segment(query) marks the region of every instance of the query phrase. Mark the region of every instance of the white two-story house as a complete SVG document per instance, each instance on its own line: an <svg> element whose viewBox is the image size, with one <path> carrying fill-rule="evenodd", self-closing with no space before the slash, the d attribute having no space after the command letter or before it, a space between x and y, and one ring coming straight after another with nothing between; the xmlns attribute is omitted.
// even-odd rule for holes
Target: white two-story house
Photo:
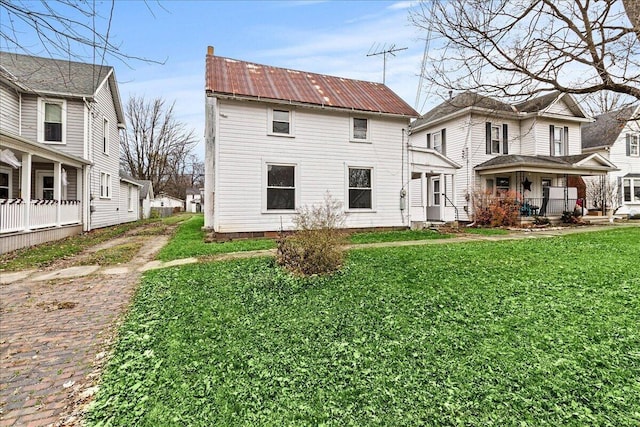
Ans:
<svg viewBox="0 0 640 427"><path fill-rule="evenodd" d="M499 193L509 191L517 193L522 203L521 215L525 217L537 215L548 216L560 216L563 211L574 209L578 197L576 187L571 186L571 178L605 175L616 168L612 162L597 153L582 153L581 127L591 122L572 95L553 93L513 105L466 91L445 101L411 124L410 150L430 150L438 152L460 167L455 173L454 181L443 186L440 174L428 171L420 175L414 175L411 184L412 188L421 188L426 197L421 200L411 200L412 221L453 221L450 209L433 209L434 205L443 203L455 207L461 220L472 220L472 199L477 192ZM437 194L446 190L455 193L444 200Z"/></svg>
<svg viewBox="0 0 640 427"><path fill-rule="evenodd" d="M139 182L119 175L120 150L119 129L124 127L125 120L113 67L0 52L0 253L98 228L135 220L139 217Z"/></svg>
<svg viewBox="0 0 640 427"><path fill-rule="evenodd" d="M301 207L321 203L327 193L342 203L346 216L346 228L401 227L410 225L406 206L407 186L410 175L408 168L407 138L410 119L419 115L386 85L257 64L216 56L210 46L206 59L206 90L205 227L218 233L262 235L294 227L293 220Z"/></svg>
<svg viewBox="0 0 640 427"><path fill-rule="evenodd" d="M598 153L612 162L619 170L609 173L609 185L618 191L618 201L619 208L615 213L627 215L640 215L640 106L636 105L603 114L596 117L594 122L582 127L582 148L584 153Z"/></svg>

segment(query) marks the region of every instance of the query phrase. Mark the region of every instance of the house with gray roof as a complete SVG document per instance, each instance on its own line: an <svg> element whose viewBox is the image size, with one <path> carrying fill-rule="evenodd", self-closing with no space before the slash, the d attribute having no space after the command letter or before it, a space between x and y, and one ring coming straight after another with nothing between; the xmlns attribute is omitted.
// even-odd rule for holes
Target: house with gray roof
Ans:
<svg viewBox="0 0 640 427"><path fill-rule="evenodd" d="M140 184L132 178L119 175L120 150L119 131L125 127L125 119L114 70L108 66L0 52L0 168L0 253L64 237L93 229L136 220L139 216L138 196Z"/></svg>
<svg viewBox="0 0 640 427"><path fill-rule="evenodd" d="M450 219L436 214L449 211L449 206L455 207L461 220L473 220L472 199L479 191L494 194L507 191L516 192L522 203L521 215L525 217L536 215L559 216L566 210L573 210L578 196L572 181L582 176L605 176L616 168L613 162L599 154L582 152L581 128L592 121L571 95L554 92L516 104L510 104L471 92L464 92L442 103L412 123L409 141L412 150L420 149L441 154L453 164L459 165L452 182L443 182L443 176L429 168L421 174L413 175L410 184L413 193L422 195L411 200L412 219L430 222ZM452 189L455 194L446 197L437 194ZM433 209L444 202L446 209Z"/></svg>
<svg viewBox="0 0 640 427"><path fill-rule="evenodd" d="M617 190L617 203L619 207L615 214L634 215L640 215L640 105L633 105L594 117L595 121L582 127L582 148L584 153L597 153L615 164L619 170L611 172L609 176L609 186ZM587 185L594 182L587 180Z"/></svg>

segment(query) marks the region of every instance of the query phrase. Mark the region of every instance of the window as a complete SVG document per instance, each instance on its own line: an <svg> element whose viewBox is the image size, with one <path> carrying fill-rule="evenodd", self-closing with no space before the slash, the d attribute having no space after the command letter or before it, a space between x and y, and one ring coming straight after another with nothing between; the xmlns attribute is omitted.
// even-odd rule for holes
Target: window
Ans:
<svg viewBox="0 0 640 427"><path fill-rule="evenodd" d="M38 137L39 142L54 143L64 144L66 135L66 125L65 121L66 115L66 101L62 100L51 100L39 99L38 106L38 121L37 125Z"/></svg>
<svg viewBox="0 0 640 427"><path fill-rule="evenodd" d="M357 141L368 141L369 139L368 123L368 119L362 118L352 118L352 132L351 139Z"/></svg>
<svg viewBox="0 0 640 427"><path fill-rule="evenodd" d="M372 168L348 168L348 190L349 196L348 205L349 209L372 209Z"/></svg>
<svg viewBox="0 0 640 427"><path fill-rule="evenodd" d="M492 179L486 179L486 190L492 194L493 194L494 190L494 180Z"/></svg>
<svg viewBox="0 0 640 427"><path fill-rule="evenodd" d="M295 186L295 166L291 165L280 165L270 164L266 166L267 172L266 210L295 210L295 195L296 191Z"/></svg>
<svg viewBox="0 0 640 427"><path fill-rule="evenodd" d="M278 134L291 135L291 112L287 110L280 110L272 109L271 126L271 133Z"/></svg>
<svg viewBox="0 0 640 427"><path fill-rule="evenodd" d="M433 205L435 206L439 206L440 204L441 191L440 188L440 179L434 179L433 182Z"/></svg>
<svg viewBox="0 0 640 427"><path fill-rule="evenodd" d="M550 187L552 182L551 178L542 178L541 182L541 186L544 187Z"/></svg>
<svg viewBox="0 0 640 427"><path fill-rule="evenodd" d="M500 126L498 125L492 125L491 128L491 153L494 154L500 154L501 141L500 136Z"/></svg>
<svg viewBox="0 0 640 427"><path fill-rule="evenodd" d="M640 137L637 135L628 135L629 147L629 156L640 156Z"/></svg>
<svg viewBox="0 0 640 427"><path fill-rule="evenodd" d="M105 118L104 117L103 124L103 145L102 150L103 148L103 153L108 154L109 154L109 121Z"/></svg>
<svg viewBox="0 0 640 427"><path fill-rule="evenodd" d="M10 169L6 168L0 168L0 199L9 199L11 196L11 187L12 173Z"/></svg>
<svg viewBox="0 0 640 427"><path fill-rule="evenodd" d="M562 156L567 154L568 132L568 127L562 127L550 125L550 132L551 154L553 156Z"/></svg>
<svg viewBox="0 0 640 427"><path fill-rule="evenodd" d="M442 153L442 145L441 134L442 133L439 132L432 134L432 148L437 151L441 153Z"/></svg>
<svg viewBox="0 0 640 427"><path fill-rule="evenodd" d="M128 211L131 212L133 211L133 190L132 185L128 185Z"/></svg>
<svg viewBox="0 0 640 427"><path fill-rule="evenodd" d="M497 177L496 180L496 185L497 193L501 193L508 192L510 189L510 178L508 177Z"/></svg>
<svg viewBox="0 0 640 427"><path fill-rule="evenodd" d="M640 179L636 178L635 179L631 178L623 178L623 196L624 202L640 203Z"/></svg>
<svg viewBox="0 0 640 427"><path fill-rule="evenodd" d="M107 173L101 173L100 176L100 197L103 198L110 198L111 196L111 175Z"/></svg>

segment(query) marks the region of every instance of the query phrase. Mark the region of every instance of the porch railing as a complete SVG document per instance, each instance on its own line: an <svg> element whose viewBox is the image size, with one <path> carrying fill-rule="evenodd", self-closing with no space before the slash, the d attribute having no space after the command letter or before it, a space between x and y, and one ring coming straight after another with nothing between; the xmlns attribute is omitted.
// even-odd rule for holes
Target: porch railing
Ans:
<svg viewBox="0 0 640 427"><path fill-rule="evenodd" d="M573 211L577 203L578 203L583 199L567 198L569 199L559 198L551 198L547 199L541 198L524 198L520 205L520 216L561 216L566 211Z"/></svg>
<svg viewBox="0 0 640 427"><path fill-rule="evenodd" d="M82 223L82 203L77 200L32 200L29 205L22 199L2 199L0 202L0 233L6 233L27 230ZM29 207L29 224L25 224L25 210ZM58 204L60 207L60 217L58 222L57 217Z"/></svg>

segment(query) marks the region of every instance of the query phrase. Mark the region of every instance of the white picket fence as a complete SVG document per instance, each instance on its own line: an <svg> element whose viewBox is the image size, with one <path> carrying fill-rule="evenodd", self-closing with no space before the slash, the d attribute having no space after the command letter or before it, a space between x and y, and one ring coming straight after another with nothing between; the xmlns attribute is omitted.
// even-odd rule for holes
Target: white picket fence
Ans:
<svg viewBox="0 0 640 427"><path fill-rule="evenodd" d="M21 199L6 199L0 201L0 233L9 233L18 231L39 229L61 225L68 225L81 223L82 217L82 203L79 201L62 200L64 201L42 200L34 200L28 205ZM24 224L25 211L28 207L30 209L28 227ZM60 220L57 222L57 215L58 205L60 205Z"/></svg>

